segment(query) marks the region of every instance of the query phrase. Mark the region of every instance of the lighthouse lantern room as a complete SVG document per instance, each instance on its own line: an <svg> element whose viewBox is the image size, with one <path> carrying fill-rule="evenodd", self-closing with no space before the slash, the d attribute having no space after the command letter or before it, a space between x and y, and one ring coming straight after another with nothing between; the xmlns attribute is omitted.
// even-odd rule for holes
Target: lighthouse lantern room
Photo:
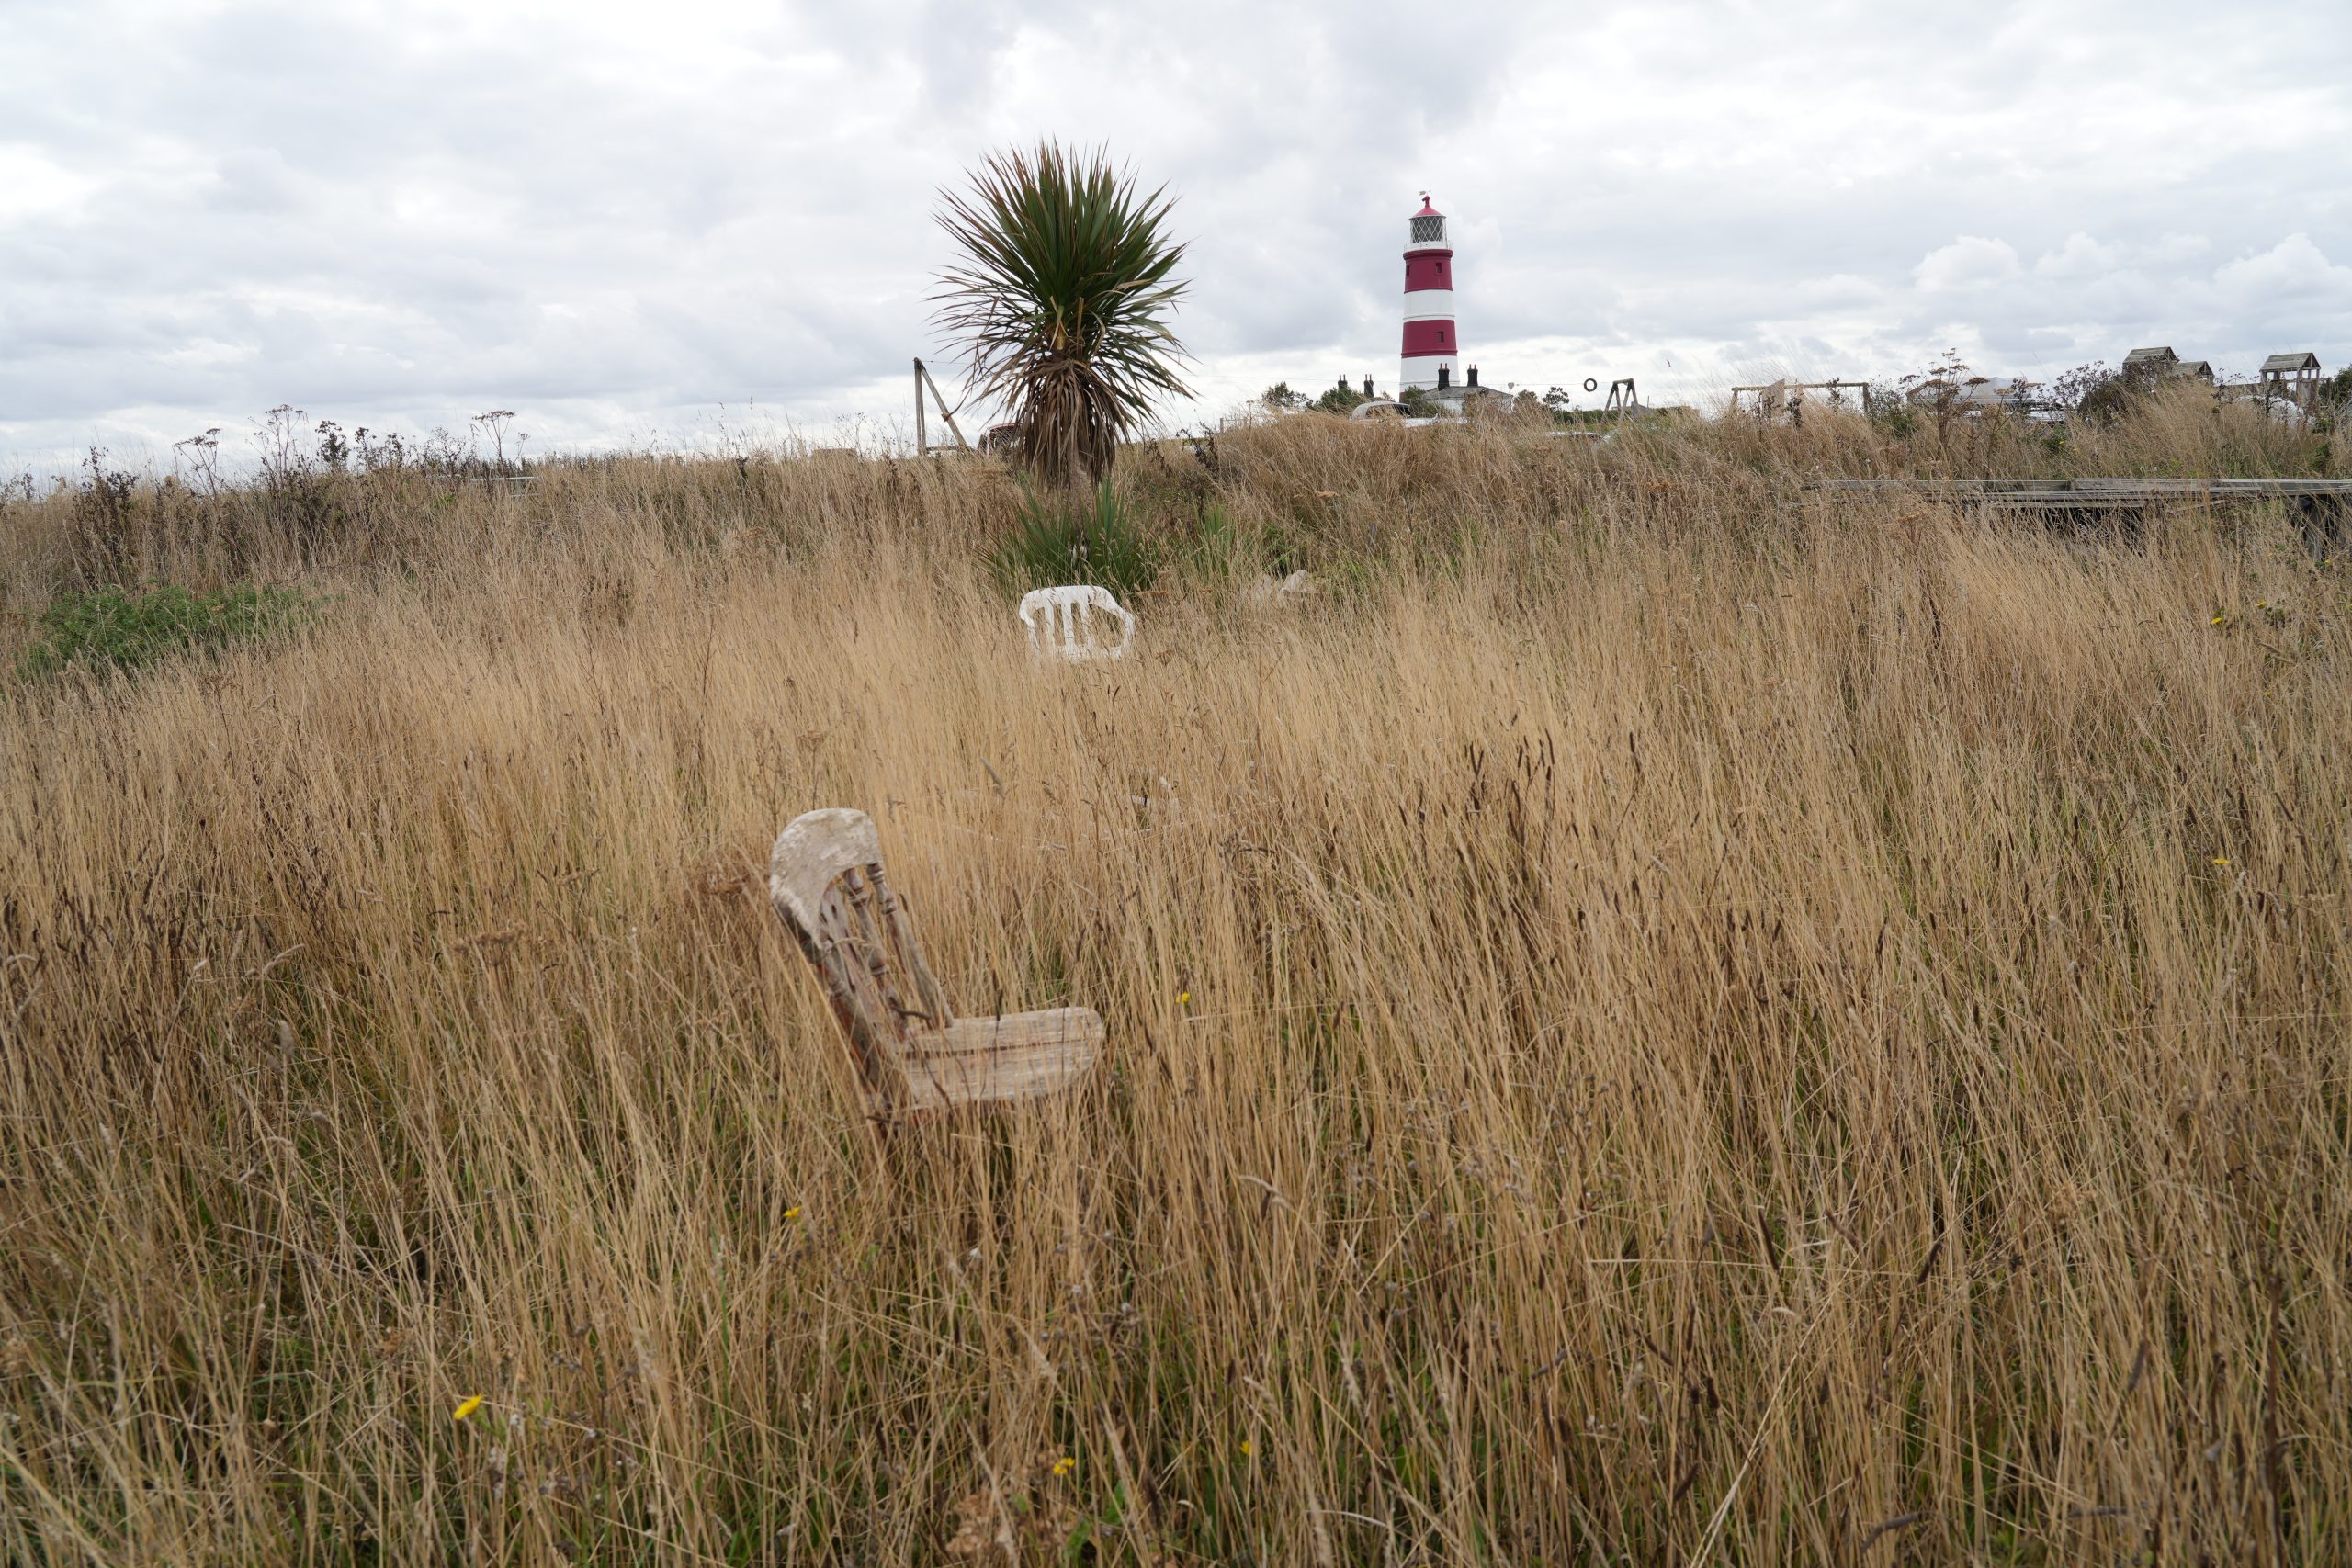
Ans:
<svg viewBox="0 0 2352 1568"><path fill-rule="evenodd" d="M1403 254L1406 265L1400 388L1435 390L1461 386L1460 346L1453 314L1452 262L1454 254L1447 242L1445 218L1431 206L1427 191L1422 193L1423 207L1409 220L1409 242Z"/></svg>

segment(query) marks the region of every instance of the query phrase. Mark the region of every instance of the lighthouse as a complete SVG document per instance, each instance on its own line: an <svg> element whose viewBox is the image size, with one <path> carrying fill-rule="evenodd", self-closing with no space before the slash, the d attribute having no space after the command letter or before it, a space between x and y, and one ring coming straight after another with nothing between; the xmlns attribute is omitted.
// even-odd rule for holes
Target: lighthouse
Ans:
<svg viewBox="0 0 2352 1568"><path fill-rule="evenodd" d="M1453 254L1446 238L1445 217L1434 209L1426 191L1422 193L1423 207L1409 219L1409 242L1403 254L1406 265L1400 388L1432 390L1461 386L1459 339L1454 322L1452 265Z"/></svg>

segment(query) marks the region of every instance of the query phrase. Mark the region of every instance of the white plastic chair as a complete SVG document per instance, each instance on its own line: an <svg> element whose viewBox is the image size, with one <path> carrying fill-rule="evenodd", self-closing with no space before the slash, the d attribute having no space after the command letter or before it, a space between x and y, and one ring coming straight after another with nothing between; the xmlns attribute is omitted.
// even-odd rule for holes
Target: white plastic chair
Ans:
<svg viewBox="0 0 2352 1568"><path fill-rule="evenodd" d="M1132 640L1136 618L1106 589L1091 584L1033 590L1022 597L1018 614L1029 634L1033 653L1076 661L1122 659ZM1121 625L1121 637L1114 646L1097 641L1092 614L1099 610L1117 618Z"/></svg>

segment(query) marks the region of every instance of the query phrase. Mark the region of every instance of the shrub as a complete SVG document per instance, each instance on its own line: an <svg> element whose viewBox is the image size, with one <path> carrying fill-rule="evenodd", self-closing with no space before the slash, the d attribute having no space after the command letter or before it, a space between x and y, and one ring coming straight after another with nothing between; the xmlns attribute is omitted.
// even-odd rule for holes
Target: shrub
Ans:
<svg viewBox="0 0 2352 1568"><path fill-rule="evenodd" d="M90 447L85 464L90 481L74 491L72 510L74 570L79 580L93 584L114 581L128 574L137 547L138 527L136 479L130 473L107 468L104 449Z"/></svg>
<svg viewBox="0 0 2352 1568"><path fill-rule="evenodd" d="M178 585L158 585L141 590L109 588L68 594L51 604L40 617L40 637L23 656L19 671L28 679L51 675L74 665L130 670L181 652L206 651L257 639L311 618L316 601L290 590L247 585L194 593Z"/></svg>
<svg viewBox="0 0 2352 1568"><path fill-rule="evenodd" d="M1183 567L1205 581L1230 585L1256 581L1269 576L1284 577L1299 563L1300 548L1289 532L1279 525L1243 524L1226 507L1213 500L1203 508L1194 525L1184 535L1181 553Z"/></svg>
<svg viewBox="0 0 2352 1568"><path fill-rule="evenodd" d="M1149 584L1158 572L1157 552L1144 536L1132 511L1122 505L1107 480L1097 488L1091 517L1075 505L1057 498L1042 498L1026 488L1014 530L989 552L988 567L1000 584L1015 594L1034 588L1089 582L1107 588L1123 599Z"/></svg>
<svg viewBox="0 0 2352 1568"><path fill-rule="evenodd" d="M1203 508L1192 553L1194 565L1204 577L1228 578L1240 574L1250 552L1228 511L1213 502Z"/></svg>
<svg viewBox="0 0 2352 1568"><path fill-rule="evenodd" d="M2352 367L2348 367L2321 383L2314 395L2312 406L2312 428L2324 435L2333 436L2352 416ZM2329 467L2333 440L2324 444L2312 472L2324 473Z"/></svg>

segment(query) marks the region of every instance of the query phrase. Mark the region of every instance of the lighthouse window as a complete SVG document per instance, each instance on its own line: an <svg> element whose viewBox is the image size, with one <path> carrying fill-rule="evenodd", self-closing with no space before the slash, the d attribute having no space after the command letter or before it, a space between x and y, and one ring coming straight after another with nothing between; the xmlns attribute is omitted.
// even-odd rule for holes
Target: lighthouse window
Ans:
<svg viewBox="0 0 2352 1568"><path fill-rule="evenodd" d="M1417 243L1439 242L1443 239L1443 219L1440 217L1416 217L1411 220L1412 240Z"/></svg>

